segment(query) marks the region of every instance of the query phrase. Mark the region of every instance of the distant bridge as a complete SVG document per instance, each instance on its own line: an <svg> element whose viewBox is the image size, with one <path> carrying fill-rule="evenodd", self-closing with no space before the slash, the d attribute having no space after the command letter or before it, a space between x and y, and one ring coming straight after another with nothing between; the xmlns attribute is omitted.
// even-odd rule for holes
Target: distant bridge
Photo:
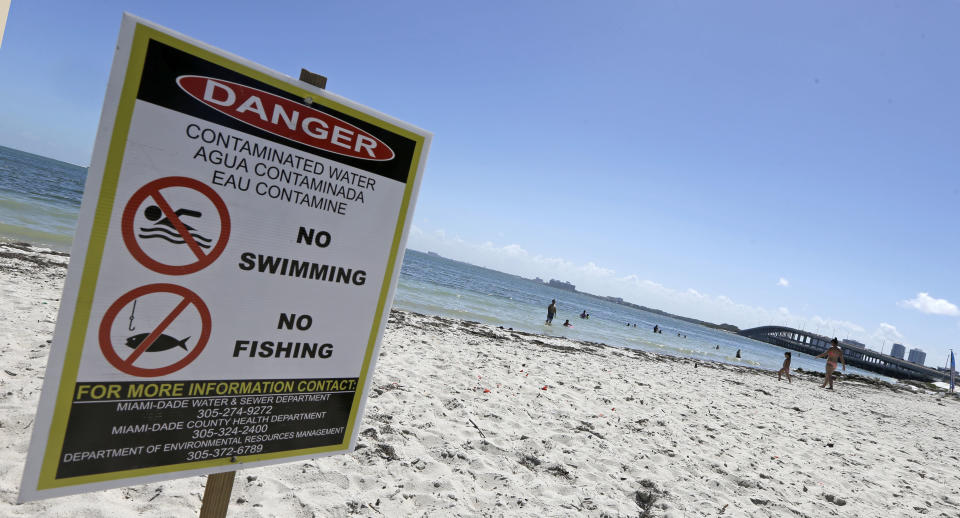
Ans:
<svg viewBox="0 0 960 518"><path fill-rule="evenodd" d="M948 373L929 368L868 349L854 346L840 342L839 346L843 351L844 358L847 364L892 378L928 381L946 381L949 377ZM815 356L820 354L830 347L831 338L809 332L781 326L764 326L755 328L742 330L738 334L753 339Z"/></svg>

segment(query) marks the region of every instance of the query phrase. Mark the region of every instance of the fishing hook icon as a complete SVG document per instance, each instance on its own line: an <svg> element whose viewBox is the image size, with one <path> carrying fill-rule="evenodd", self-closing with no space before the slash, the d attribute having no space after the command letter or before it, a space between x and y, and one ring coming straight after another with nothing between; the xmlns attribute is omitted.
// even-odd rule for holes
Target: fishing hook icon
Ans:
<svg viewBox="0 0 960 518"><path fill-rule="evenodd" d="M129 331L133 331L135 330L135 326L133 325L135 308L136 306L136 299L133 301L133 305L129 319L129 323L128 328Z"/></svg>

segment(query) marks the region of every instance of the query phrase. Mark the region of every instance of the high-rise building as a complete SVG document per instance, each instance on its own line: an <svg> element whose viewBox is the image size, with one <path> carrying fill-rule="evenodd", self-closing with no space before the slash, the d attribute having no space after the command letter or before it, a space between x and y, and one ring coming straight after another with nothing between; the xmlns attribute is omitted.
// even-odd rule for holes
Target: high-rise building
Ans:
<svg viewBox="0 0 960 518"><path fill-rule="evenodd" d="M568 282L556 280L551 278L548 284L553 287L570 291L576 291L575 285Z"/></svg>
<svg viewBox="0 0 960 518"><path fill-rule="evenodd" d="M914 348L909 351L908 361L916 364L923 365L925 361L926 353L918 348Z"/></svg>
<svg viewBox="0 0 960 518"><path fill-rule="evenodd" d="M894 343L891 348L890 355L901 360L904 359L905 352L906 350L904 345L898 343Z"/></svg>

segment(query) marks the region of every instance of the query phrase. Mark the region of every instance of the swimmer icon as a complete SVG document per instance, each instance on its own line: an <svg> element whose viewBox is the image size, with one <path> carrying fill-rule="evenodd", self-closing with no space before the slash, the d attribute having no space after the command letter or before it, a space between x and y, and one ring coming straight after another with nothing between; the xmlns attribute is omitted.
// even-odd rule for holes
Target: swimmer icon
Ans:
<svg viewBox="0 0 960 518"><path fill-rule="evenodd" d="M150 205L144 211L144 217L151 222L156 222L154 226L146 227L139 227L138 239L161 239L176 244L188 244L179 233L177 227L171 222L169 218L164 216L161 208L156 205ZM211 240L201 234L193 227L182 222L184 217L202 218L201 212L185 208L176 209L174 214L181 222L186 230L196 241L198 246L203 249L209 249Z"/></svg>
<svg viewBox="0 0 960 518"><path fill-rule="evenodd" d="M196 272L208 266L219 257L225 248L230 234L230 217L226 205L218 194L208 185L195 179L184 177L166 177L148 183L135 192L124 208L121 224L121 231L124 243L131 254L140 264L153 271L168 275L182 275ZM181 208L174 209L172 205L179 197L186 200L176 204ZM209 210L198 210L197 204L209 206ZM197 227L202 225L202 232Z"/></svg>

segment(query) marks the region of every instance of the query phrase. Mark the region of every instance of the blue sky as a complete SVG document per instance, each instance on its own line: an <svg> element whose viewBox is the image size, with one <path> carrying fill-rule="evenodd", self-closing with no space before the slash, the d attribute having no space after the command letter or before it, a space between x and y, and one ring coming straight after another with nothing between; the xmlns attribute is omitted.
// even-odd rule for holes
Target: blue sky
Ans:
<svg viewBox="0 0 960 518"><path fill-rule="evenodd" d="M435 136L408 246L523 275L567 280L588 291L696 317L747 327L770 323L787 324L864 341L877 350L896 341L927 351L927 365L943 365L949 348L960 348L960 284L956 275L960 244L957 229L960 201L960 72L955 61L960 52L960 3L954 2L626 2L30 2L13 0L0 53L0 144L83 165L88 164L121 15L125 10L295 77L302 66L330 77L329 90L430 130Z"/></svg>

